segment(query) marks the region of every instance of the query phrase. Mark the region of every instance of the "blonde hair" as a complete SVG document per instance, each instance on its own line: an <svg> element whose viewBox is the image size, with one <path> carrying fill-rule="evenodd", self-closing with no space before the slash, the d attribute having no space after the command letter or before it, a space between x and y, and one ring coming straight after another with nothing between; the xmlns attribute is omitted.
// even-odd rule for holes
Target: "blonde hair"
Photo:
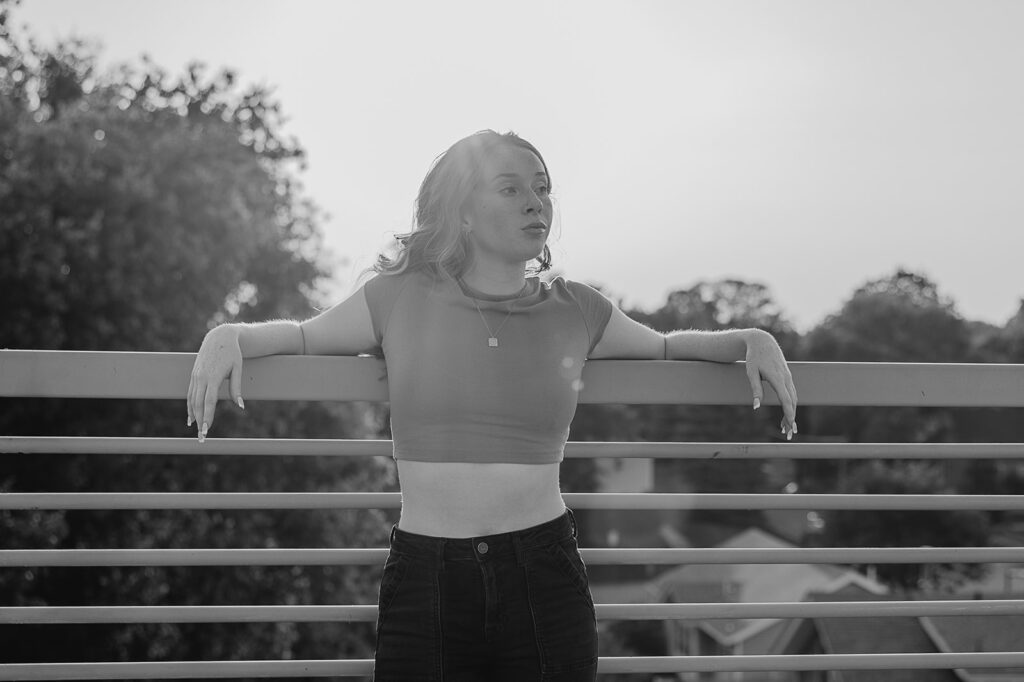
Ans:
<svg viewBox="0 0 1024 682"><path fill-rule="evenodd" d="M503 144L525 148L536 156L543 166L550 188L550 176L545 162L539 151L530 143L512 132L500 134L492 130L483 130L458 141L436 158L421 185L417 197L412 231L395 236L398 243L397 253L391 257L381 253L371 270L387 275L422 269L429 271L435 278L457 279L464 273L470 255L468 238L459 226L464 205L479 180L484 158L497 146ZM551 252L546 244L542 253L528 270L532 275L551 269Z"/></svg>

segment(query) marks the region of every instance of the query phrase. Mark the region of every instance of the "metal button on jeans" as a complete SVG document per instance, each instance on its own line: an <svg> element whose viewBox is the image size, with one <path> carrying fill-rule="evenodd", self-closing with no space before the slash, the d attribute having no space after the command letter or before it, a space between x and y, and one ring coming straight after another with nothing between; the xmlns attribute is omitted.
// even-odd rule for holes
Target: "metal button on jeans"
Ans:
<svg viewBox="0 0 1024 682"><path fill-rule="evenodd" d="M480 542L477 547L478 552L481 554L486 554L488 551L488 546L486 542Z"/></svg>

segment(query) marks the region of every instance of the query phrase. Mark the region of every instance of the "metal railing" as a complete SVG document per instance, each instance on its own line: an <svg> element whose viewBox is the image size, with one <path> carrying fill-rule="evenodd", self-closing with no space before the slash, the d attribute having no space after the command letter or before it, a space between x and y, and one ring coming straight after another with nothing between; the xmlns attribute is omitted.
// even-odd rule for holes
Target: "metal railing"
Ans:
<svg viewBox="0 0 1024 682"><path fill-rule="evenodd" d="M792 363L802 405L1024 407L1024 365ZM185 394L193 358L192 354L0 350L0 397L181 399ZM571 442L565 457L705 459L1024 459L1024 443L800 443L723 443ZM901 548L638 548L582 548L586 564L833 564L1024 563L1024 547L909 547ZM1024 510L1024 498L1011 495L934 495L565 493L565 504L575 509ZM708 672L1024 668L1024 651L867 654L600 657L599 673L691 673ZM650 361L590 361L584 371L580 403L749 405L749 388L742 364ZM891 617L895 616L1024 615L1024 599L686 604L596 604L598 620ZM382 565L388 548L304 549L20 549L0 551L0 567L106 566ZM142 455L391 456L390 440L209 439L202 445L192 438L34 437L0 436L0 456L40 453L130 453ZM398 508L399 493L250 493L0 493L0 509L337 509ZM376 605L314 606L168 606L0 607L0 624L279 622L375 622ZM373 660L291 660L287 661L200 661L1 664L0 680L116 679L369 676ZM274 357L248 361L245 366L245 399L360 401L384 401L388 397L380 360L363 357ZM764 404L778 404L768 386Z"/></svg>

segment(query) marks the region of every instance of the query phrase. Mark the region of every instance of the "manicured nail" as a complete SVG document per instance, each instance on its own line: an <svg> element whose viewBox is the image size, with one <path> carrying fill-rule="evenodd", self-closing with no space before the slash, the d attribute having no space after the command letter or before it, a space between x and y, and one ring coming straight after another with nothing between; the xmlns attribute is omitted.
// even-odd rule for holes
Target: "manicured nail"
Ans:
<svg viewBox="0 0 1024 682"><path fill-rule="evenodd" d="M798 433L797 423L794 420L792 427L792 433L796 434L797 433Z"/></svg>
<svg viewBox="0 0 1024 682"><path fill-rule="evenodd" d="M760 398L755 398L753 404L753 409L755 410L759 409L761 405L761 401Z"/></svg>
<svg viewBox="0 0 1024 682"><path fill-rule="evenodd" d="M791 430L787 435L787 441L791 441L793 436L793 432Z"/></svg>
<svg viewBox="0 0 1024 682"><path fill-rule="evenodd" d="M239 396L237 400L238 405L241 409L245 409L245 406L243 400L241 396Z"/></svg>
<svg viewBox="0 0 1024 682"><path fill-rule="evenodd" d="M199 432L199 442L204 442L207 433L208 427L207 423L204 422Z"/></svg>
<svg viewBox="0 0 1024 682"><path fill-rule="evenodd" d="M186 426L189 427L192 425L192 419L190 415L187 419Z"/></svg>

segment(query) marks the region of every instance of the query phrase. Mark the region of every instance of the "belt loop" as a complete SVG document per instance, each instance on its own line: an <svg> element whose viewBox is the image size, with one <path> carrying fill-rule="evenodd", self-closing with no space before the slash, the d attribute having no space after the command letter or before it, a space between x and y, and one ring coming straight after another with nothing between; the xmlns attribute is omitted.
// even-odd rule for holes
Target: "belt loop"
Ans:
<svg viewBox="0 0 1024 682"><path fill-rule="evenodd" d="M390 534L389 542L392 546L394 543L395 535L396 527L397 529L397 524L393 524Z"/></svg>
<svg viewBox="0 0 1024 682"><path fill-rule="evenodd" d="M577 523L574 515L572 511L569 507L566 507L566 511L570 521L572 532L572 536L575 540L577 537Z"/></svg>

